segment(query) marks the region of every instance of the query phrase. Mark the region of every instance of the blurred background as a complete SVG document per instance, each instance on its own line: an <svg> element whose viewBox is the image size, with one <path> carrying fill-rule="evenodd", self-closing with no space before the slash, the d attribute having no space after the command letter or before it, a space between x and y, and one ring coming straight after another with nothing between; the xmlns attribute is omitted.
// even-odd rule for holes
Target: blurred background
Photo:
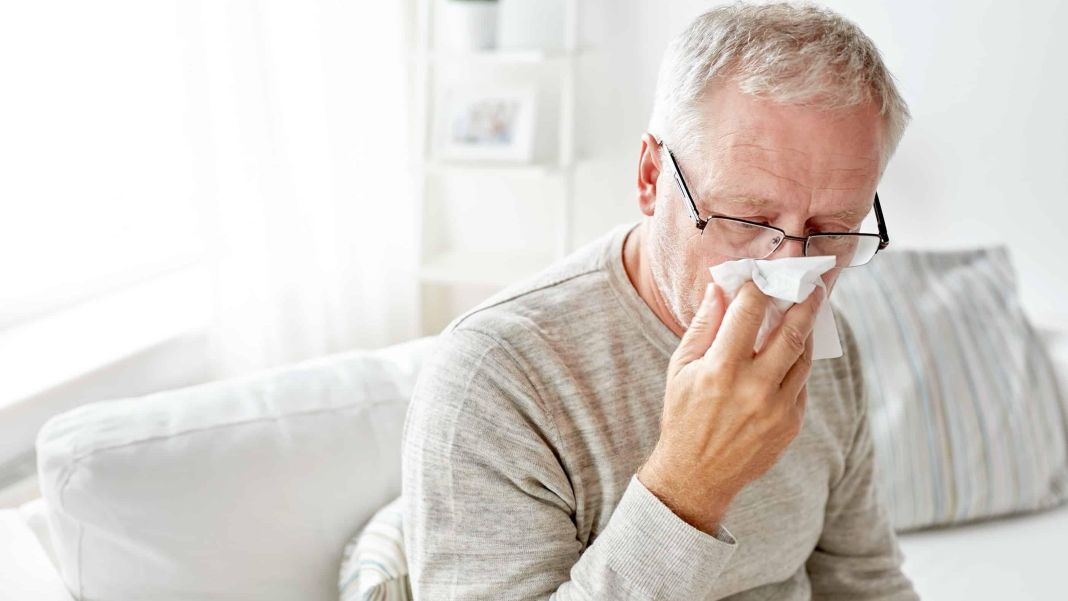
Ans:
<svg viewBox="0 0 1068 601"><path fill-rule="evenodd" d="M33 496L33 435L47 418L76 405L209 381L354 348L373 348L438 332L450 319L508 283L527 276L619 223L638 220L634 185L640 138L646 127L660 55L670 39L712 3L684 0L444 0L362 1L43 0L0 3L0 503L3 507ZM881 49L915 117L879 188L893 248L952 248L1005 243L1013 255L1026 312L1040 325L1068 325L1068 269L1062 236L1068 213L1063 181L1068 162L1068 4L1054 0L1014 3L968 0L841 0L823 3L856 21Z"/></svg>

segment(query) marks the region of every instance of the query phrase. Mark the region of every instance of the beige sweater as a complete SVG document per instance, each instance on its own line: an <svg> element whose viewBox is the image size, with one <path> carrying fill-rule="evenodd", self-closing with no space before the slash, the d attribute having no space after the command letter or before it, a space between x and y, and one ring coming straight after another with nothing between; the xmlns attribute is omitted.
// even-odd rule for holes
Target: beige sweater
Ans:
<svg viewBox="0 0 1068 601"><path fill-rule="evenodd" d="M873 454L856 344L846 323L836 314L846 355L814 363L808 384L809 396L803 428L770 471L746 487L733 501L715 537L692 527L651 494L634 476L658 439L667 363L679 340L643 302L627 279L622 262L622 242L630 226L620 226L528 281L508 289L451 323L421 374L404 427L403 484L405 536L413 593L417 601L493 599L622 600L680 600L917 599L910 582L900 571L902 557L873 480Z"/></svg>

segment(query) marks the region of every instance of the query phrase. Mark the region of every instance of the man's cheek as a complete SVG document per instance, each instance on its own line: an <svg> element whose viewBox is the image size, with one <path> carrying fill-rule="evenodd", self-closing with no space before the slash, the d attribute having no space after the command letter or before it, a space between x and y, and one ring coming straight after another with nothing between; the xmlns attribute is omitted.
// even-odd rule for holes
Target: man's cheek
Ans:
<svg viewBox="0 0 1068 601"><path fill-rule="evenodd" d="M827 288L828 297L833 290L834 285L843 268L836 267L821 276Z"/></svg>

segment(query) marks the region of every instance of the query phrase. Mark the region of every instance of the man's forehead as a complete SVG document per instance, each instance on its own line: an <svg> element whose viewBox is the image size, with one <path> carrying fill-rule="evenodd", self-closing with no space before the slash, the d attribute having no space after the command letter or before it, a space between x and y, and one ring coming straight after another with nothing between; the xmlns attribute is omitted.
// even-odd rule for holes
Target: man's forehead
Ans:
<svg viewBox="0 0 1068 601"><path fill-rule="evenodd" d="M729 153L743 159L803 163L834 169L882 171L884 123L878 106L873 102L830 110L798 104L784 104L744 93L732 83L711 88L701 104L702 145L707 152Z"/></svg>
<svg viewBox="0 0 1068 601"><path fill-rule="evenodd" d="M773 128L760 127L735 129L709 136L711 143L707 145L709 152L724 154L740 160L773 160L777 162L793 161L825 166L827 170L845 172L863 172L878 171L880 159L877 146L844 148L836 145L801 147L784 138L781 133Z"/></svg>
<svg viewBox="0 0 1068 601"><path fill-rule="evenodd" d="M879 157L827 149L803 149L775 140L763 139L753 130L728 132L708 141L693 166L699 170L700 187L707 194L731 200L742 207L756 208L781 195L784 190L803 191L820 195L851 196L856 192L875 187L880 173Z"/></svg>

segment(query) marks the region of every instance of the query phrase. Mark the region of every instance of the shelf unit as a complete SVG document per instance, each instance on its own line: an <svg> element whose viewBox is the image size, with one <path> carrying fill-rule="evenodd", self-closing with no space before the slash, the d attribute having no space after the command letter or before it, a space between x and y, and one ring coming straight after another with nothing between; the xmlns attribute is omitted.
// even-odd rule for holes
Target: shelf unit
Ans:
<svg viewBox="0 0 1068 601"><path fill-rule="evenodd" d="M415 96L415 193L419 201L421 328L423 335L436 333L455 316L472 304L472 299L483 297L508 284L536 272L573 250L575 140L576 64L583 52L578 46L578 0L562 0L564 30L560 49L510 49L457 52L437 49L435 18L445 0L418 0L416 48L412 56ZM544 79L544 71L551 69L557 100L554 156L531 163L459 162L437 158L435 141L437 98L446 81L441 74L451 68L469 69L487 72L494 69L511 71L534 70ZM453 178L482 178L487 184L526 187L541 185L554 189L553 200L545 199L545 209L552 212L552 231L540 233L547 247L513 249L453 248L441 241L449 237L438 230L445 220L434 217L450 210L447 198L437 198L442 182ZM458 306L447 306L448 299L465 298Z"/></svg>

